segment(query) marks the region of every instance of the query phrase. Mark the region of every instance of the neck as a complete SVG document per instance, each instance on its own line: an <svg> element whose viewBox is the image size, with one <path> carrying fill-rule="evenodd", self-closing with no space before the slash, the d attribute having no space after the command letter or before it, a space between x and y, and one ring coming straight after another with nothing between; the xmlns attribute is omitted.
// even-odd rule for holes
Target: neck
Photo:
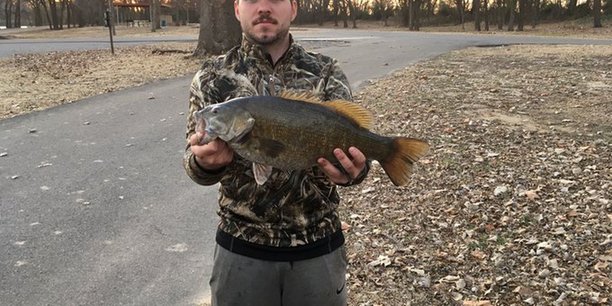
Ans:
<svg viewBox="0 0 612 306"><path fill-rule="evenodd" d="M273 64L276 64L278 60L282 57L289 47L290 43L290 36L286 35L284 38L278 41L273 44L268 45L264 45L262 46L263 50L267 52L270 56L272 60Z"/></svg>

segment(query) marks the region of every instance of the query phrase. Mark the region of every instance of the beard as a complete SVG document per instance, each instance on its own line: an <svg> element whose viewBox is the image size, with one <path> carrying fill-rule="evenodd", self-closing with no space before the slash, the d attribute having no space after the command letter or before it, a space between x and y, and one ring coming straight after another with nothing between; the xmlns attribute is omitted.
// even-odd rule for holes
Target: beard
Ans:
<svg viewBox="0 0 612 306"><path fill-rule="evenodd" d="M264 46L273 45L283 40L289 33L289 28L283 29L276 33L270 32L266 32L262 34L257 35L252 32L254 31L245 31L245 35L249 41Z"/></svg>

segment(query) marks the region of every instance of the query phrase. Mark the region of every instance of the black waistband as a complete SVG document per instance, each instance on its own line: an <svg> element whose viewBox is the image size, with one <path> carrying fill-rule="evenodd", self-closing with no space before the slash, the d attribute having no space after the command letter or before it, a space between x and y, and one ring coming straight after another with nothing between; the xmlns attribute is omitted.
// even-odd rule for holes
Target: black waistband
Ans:
<svg viewBox="0 0 612 306"><path fill-rule="evenodd" d="M218 230L216 237L216 242L222 247L234 253L258 259L272 261L296 261L314 258L320 256L330 253L342 246L345 240L342 231L339 231L319 240L309 244L292 247L276 247L257 244L246 241L236 238L225 232Z"/></svg>

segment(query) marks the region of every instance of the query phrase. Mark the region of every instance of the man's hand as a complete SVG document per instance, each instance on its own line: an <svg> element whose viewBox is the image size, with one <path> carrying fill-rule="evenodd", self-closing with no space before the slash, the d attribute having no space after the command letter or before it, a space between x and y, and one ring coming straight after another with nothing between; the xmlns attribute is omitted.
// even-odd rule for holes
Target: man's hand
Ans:
<svg viewBox="0 0 612 306"><path fill-rule="evenodd" d="M323 171L331 181L337 184L346 184L352 181L359 176L366 166L366 157L360 150L354 147L350 147L348 150L349 155L345 154L345 152L338 148L333 150L334 155L344 169L344 172L325 158L319 158L317 161Z"/></svg>
<svg viewBox="0 0 612 306"><path fill-rule="evenodd" d="M211 170L212 171L217 170L231 163L233 159L233 151L227 144L227 143L217 138L206 144L201 145L200 141L204 136L204 134L198 131L189 138L189 143L191 146L191 150L195 156L195 160L199 166L207 170Z"/></svg>

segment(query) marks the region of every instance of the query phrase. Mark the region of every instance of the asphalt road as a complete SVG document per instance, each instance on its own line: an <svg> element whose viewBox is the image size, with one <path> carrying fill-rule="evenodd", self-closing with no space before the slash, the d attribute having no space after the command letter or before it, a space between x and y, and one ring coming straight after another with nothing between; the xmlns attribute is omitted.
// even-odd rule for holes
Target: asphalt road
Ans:
<svg viewBox="0 0 612 306"><path fill-rule="evenodd" d="M193 305L209 296L208 280L210 273L216 217L216 187L199 187L185 175L181 165L189 76L150 84L83 100L75 103L0 121L0 305ZM377 78L418 61L467 46L530 43L612 44L612 40L586 40L516 36L383 32L351 30L295 31L295 37L309 47L338 58L354 87L359 89L367 80ZM7 45L2 41L0 51Z"/></svg>
<svg viewBox="0 0 612 306"><path fill-rule="evenodd" d="M0 39L0 58L9 57L15 54L36 53L59 51L81 50L102 49L111 49L109 37L95 37L93 38L66 38L50 40L48 39ZM197 37L182 35L173 35L169 36L152 36L148 37L118 36L113 38L115 48L129 46L145 44L150 44L166 42L197 42ZM0 31L1 36L3 31Z"/></svg>

